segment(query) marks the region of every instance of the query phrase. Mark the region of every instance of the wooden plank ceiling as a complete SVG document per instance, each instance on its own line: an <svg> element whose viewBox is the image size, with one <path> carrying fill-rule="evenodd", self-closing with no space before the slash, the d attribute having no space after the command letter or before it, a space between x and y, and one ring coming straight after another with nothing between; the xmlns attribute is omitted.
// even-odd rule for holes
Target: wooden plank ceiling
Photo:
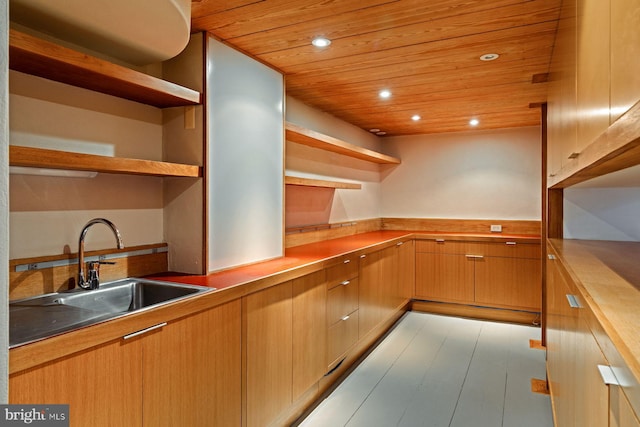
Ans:
<svg viewBox="0 0 640 427"><path fill-rule="evenodd" d="M470 130L469 119L478 118L478 130L539 125L540 110L530 106L546 102L546 81L557 25L561 0L201 0L192 2L192 31L209 31L221 40L280 70L285 74L287 94L366 130L381 129L387 136L464 131ZM329 47L321 49L310 45L315 36L323 36L333 41ZM488 53L500 54L499 58L490 62L479 61L479 56ZM382 88L391 91L391 98L382 99L377 95ZM420 115L422 120L412 121L412 115Z"/></svg>

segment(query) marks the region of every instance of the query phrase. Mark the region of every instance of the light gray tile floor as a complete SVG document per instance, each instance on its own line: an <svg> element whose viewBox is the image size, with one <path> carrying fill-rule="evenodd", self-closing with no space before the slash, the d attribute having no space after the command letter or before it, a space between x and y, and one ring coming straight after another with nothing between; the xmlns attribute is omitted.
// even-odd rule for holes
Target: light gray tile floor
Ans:
<svg viewBox="0 0 640 427"><path fill-rule="evenodd" d="M526 326L473 320L414 312L408 312L388 335L368 356L299 426L306 427L389 427L393 426L412 427L426 426L441 427L553 427L549 396L531 392L530 378L545 379L545 351L528 348L530 339L540 339L540 329Z"/></svg>

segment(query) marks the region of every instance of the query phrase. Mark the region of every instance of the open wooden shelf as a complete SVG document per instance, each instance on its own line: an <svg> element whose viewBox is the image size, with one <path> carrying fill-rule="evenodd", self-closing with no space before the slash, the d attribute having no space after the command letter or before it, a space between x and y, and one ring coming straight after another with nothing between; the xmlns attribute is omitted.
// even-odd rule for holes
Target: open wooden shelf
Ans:
<svg viewBox="0 0 640 427"><path fill-rule="evenodd" d="M357 146L300 126L287 122L285 127L286 129L286 139L293 142L320 149L380 164L401 164L400 159Z"/></svg>
<svg viewBox="0 0 640 427"><path fill-rule="evenodd" d="M140 175L166 177L188 177L197 178L202 176L202 168L198 166L147 160L111 157L54 150L16 146L9 146L9 162L10 166L32 167L36 168L92 171L103 173Z"/></svg>
<svg viewBox="0 0 640 427"><path fill-rule="evenodd" d="M136 71L38 38L10 28L9 47L9 68L21 72L146 104L161 108L201 104L201 94L197 91Z"/></svg>
<svg viewBox="0 0 640 427"><path fill-rule="evenodd" d="M360 189L362 188L361 184L357 183L339 182L324 180L312 179L296 177L289 176L285 176L285 184L290 185L294 185L314 187L330 188L339 189Z"/></svg>

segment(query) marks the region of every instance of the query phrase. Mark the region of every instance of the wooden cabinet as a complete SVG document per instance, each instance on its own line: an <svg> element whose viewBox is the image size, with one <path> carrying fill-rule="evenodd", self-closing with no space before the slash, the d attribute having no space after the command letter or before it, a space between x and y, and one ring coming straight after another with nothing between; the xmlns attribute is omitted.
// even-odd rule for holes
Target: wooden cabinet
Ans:
<svg viewBox="0 0 640 427"><path fill-rule="evenodd" d="M244 391L245 395L243 425L249 426L263 426L271 424L305 392L326 373L326 293L325 270L283 283L249 295L243 298L243 325Z"/></svg>
<svg viewBox="0 0 640 427"><path fill-rule="evenodd" d="M185 425L193 426L230 425L240 425L241 409L241 302L237 300L170 323L159 332L144 336L142 364L143 373L143 425L150 427Z"/></svg>
<svg viewBox="0 0 640 427"><path fill-rule="evenodd" d="M417 298L446 302L470 303L474 301L475 294L474 285L474 259L466 255L468 244L464 242L448 242L444 240L436 241L417 241L416 246L416 266L415 293Z"/></svg>
<svg viewBox="0 0 640 427"><path fill-rule="evenodd" d="M515 242L495 243L455 241L437 240L421 240L416 243L416 273L415 294L417 298L443 302L470 304L479 304L483 306L536 311L540 311L541 303L541 275L540 248L539 244L524 244Z"/></svg>
<svg viewBox="0 0 640 427"><path fill-rule="evenodd" d="M576 82L577 20L576 16L577 10L576 0L564 0L562 4L554 50L550 66L548 102L548 171L554 177L560 170L570 162L569 155L576 151L577 137L577 124L575 119L576 109Z"/></svg>
<svg viewBox="0 0 640 427"><path fill-rule="evenodd" d="M245 386L243 425L250 426L266 426L292 403L292 345L293 341L292 320L292 283L290 281L252 294L243 298L243 347Z"/></svg>
<svg viewBox="0 0 640 427"><path fill-rule="evenodd" d="M375 252L361 255L359 266L360 270L359 279L359 334L360 340L378 325L388 319L410 300L411 294L409 287L414 280L409 276L413 271L414 263L413 259L414 255L413 244L406 241Z"/></svg>
<svg viewBox="0 0 640 427"><path fill-rule="evenodd" d="M580 152L609 127L609 114L610 96L609 80L610 68L608 59L610 56L610 0L577 0L577 65L576 69L577 95L577 137L576 152Z"/></svg>
<svg viewBox="0 0 640 427"><path fill-rule="evenodd" d="M75 427L96 426L113 427L142 426L142 368L141 357L142 345L141 341L127 342L116 340L95 348L11 375L9 379L9 403L19 404L45 403L70 405L70 426Z"/></svg>
<svg viewBox="0 0 640 427"><path fill-rule="evenodd" d="M610 78L611 90L611 124L615 121L632 106L640 100L640 76L637 71L640 67L640 27L640 15L638 11L638 4L636 0L611 0L611 17L610 30L611 54L610 58L611 72Z"/></svg>
<svg viewBox="0 0 640 427"><path fill-rule="evenodd" d="M344 358L348 350L358 341L359 309L359 290L358 263L356 258L347 258L342 260L337 265L327 268L327 304L326 308L327 318L327 372L338 365Z"/></svg>
<svg viewBox="0 0 640 427"><path fill-rule="evenodd" d="M637 114L635 106L640 99L640 77L636 71L640 65L639 53L640 35L637 30L640 25L637 0L564 0L562 6L550 69L547 118L548 128L547 160L549 175L548 184L557 188L564 187L637 164L637 158L628 158L627 146L637 138L636 121L633 117L628 121L618 120L626 113Z"/></svg>
<svg viewBox="0 0 640 427"><path fill-rule="evenodd" d="M70 405L71 426L171 426L180 424L194 426L225 425L237 425L240 421L241 396L240 391L240 302L236 301L167 323L163 327L129 339L118 339L87 350L10 376L10 403L62 403Z"/></svg>
<svg viewBox="0 0 640 427"><path fill-rule="evenodd" d="M597 338L604 336L604 331L582 294L561 262L551 253L547 262L547 307L548 311L547 330L547 366L549 386L557 425L562 426L638 426L638 421L620 385L606 385L598 367L606 367L610 365Z"/></svg>
<svg viewBox="0 0 640 427"><path fill-rule="evenodd" d="M324 269L315 273L293 280L292 322L293 322L292 338L293 364L292 385L293 400L300 396L321 378L327 371L326 351L327 347L327 293Z"/></svg>
<svg viewBox="0 0 640 427"><path fill-rule="evenodd" d="M640 421L634 412L628 400L620 388L613 386L610 391L610 396L609 427L640 427Z"/></svg>

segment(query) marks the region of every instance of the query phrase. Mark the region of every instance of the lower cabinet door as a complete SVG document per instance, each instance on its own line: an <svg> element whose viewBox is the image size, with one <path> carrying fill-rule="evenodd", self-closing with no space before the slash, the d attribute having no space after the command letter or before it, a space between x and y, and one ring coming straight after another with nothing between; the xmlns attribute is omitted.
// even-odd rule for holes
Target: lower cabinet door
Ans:
<svg viewBox="0 0 640 427"><path fill-rule="evenodd" d="M475 259L466 257L465 255L457 254L416 253L416 280L415 285L417 298L446 302L469 303L474 303L474 267Z"/></svg>
<svg viewBox="0 0 640 427"><path fill-rule="evenodd" d="M142 425L142 375L141 344L140 340L124 343L119 339L91 349L21 372L12 374L9 379L9 404L69 404L69 421L71 427L129 427Z"/></svg>
<svg viewBox="0 0 640 427"><path fill-rule="evenodd" d="M241 301L238 300L171 322L159 331L142 337L143 345L142 369L144 373L143 391L144 413L144 426L154 427L191 426L195 427L220 426L238 426L241 422Z"/></svg>
<svg viewBox="0 0 640 427"><path fill-rule="evenodd" d="M289 281L243 297L243 356L245 360L245 400L244 417L247 427L263 427L271 424L292 402L292 282Z"/></svg>
<svg viewBox="0 0 640 427"><path fill-rule="evenodd" d="M293 280L292 323L292 370L292 400L294 401L323 377L326 372L327 314L327 293L324 269Z"/></svg>
<svg viewBox="0 0 640 427"><path fill-rule="evenodd" d="M485 305L512 308L536 311L540 311L542 302L541 279L541 264L539 259L529 259L498 257L484 257L475 261L475 302Z"/></svg>
<svg viewBox="0 0 640 427"><path fill-rule="evenodd" d="M640 427L640 422L635 414L631 405L624 394L622 390L619 386L610 386L610 398L609 427Z"/></svg>

